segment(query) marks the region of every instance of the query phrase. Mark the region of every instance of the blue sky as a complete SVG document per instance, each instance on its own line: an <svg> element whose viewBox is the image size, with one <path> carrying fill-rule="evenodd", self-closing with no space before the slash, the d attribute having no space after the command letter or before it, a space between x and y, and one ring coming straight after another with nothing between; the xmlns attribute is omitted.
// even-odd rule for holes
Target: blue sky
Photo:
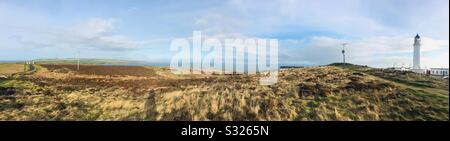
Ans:
<svg viewBox="0 0 450 141"><path fill-rule="evenodd" d="M176 38L189 38L194 30L200 30L206 37L229 38L233 37L264 38L274 38L280 41L279 58L280 64L305 65L321 65L336 62L341 60L339 44L343 42L349 43L347 51L349 62L377 67L386 67L394 64L407 66L412 64L412 50L413 38L417 32L423 37L422 62L422 67L448 67L449 61L449 0L443 0L284 0L175 0L58 0L0 0L0 60L19 60L49 58L70 58L75 57L77 51L81 51L81 57L140 60L158 63L169 63L172 54L169 50L170 41Z"/></svg>

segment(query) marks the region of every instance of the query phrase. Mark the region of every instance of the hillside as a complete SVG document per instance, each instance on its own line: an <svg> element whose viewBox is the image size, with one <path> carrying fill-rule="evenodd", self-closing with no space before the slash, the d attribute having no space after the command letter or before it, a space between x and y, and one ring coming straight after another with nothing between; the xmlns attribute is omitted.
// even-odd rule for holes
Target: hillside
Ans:
<svg viewBox="0 0 450 141"><path fill-rule="evenodd" d="M268 86L259 85L259 77L255 75L172 75L166 67L144 67L102 66L84 65L80 71L74 69L74 65L49 65L36 65L37 72L5 79L0 79L0 120L235 120L314 120L319 121L342 120L443 120L447 122L449 113L448 81L441 78L391 70L378 69L348 64L335 64L324 66L287 69L279 72L278 84Z"/></svg>
<svg viewBox="0 0 450 141"><path fill-rule="evenodd" d="M153 108L156 119L161 120L280 120L399 120L448 120L448 100L448 80L404 72L392 72L387 70L377 69L348 64L334 64L329 66L317 67L311 67L300 69L290 69L280 72L278 84L270 86L258 85L258 78L253 76L230 77L217 79L190 86L183 87L179 90L164 94L155 93L154 103L158 103ZM427 82L428 86L414 85L420 82ZM385 77L399 79L404 81L394 81Z"/></svg>

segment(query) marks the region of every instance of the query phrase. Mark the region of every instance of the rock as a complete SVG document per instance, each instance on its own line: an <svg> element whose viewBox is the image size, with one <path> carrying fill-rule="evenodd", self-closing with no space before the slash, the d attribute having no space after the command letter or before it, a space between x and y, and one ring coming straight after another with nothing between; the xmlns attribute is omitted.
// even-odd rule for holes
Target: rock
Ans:
<svg viewBox="0 0 450 141"><path fill-rule="evenodd" d="M380 90L382 89L395 87L388 83L377 83L369 82L368 85L369 88L372 89Z"/></svg>
<svg viewBox="0 0 450 141"><path fill-rule="evenodd" d="M42 92L43 94L49 96L54 94L49 90L43 90Z"/></svg>
<svg viewBox="0 0 450 141"><path fill-rule="evenodd" d="M315 87L318 91L318 95L324 97L325 97L329 96L332 92L332 90L328 87L323 86L319 84L316 84Z"/></svg>
<svg viewBox="0 0 450 141"><path fill-rule="evenodd" d="M9 77L5 75L0 75L0 80L3 79L7 79Z"/></svg>
<svg viewBox="0 0 450 141"><path fill-rule="evenodd" d="M352 81L348 83L347 84L345 87L347 89L353 89L359 91L368 89L368 86L366 84L356 81Z"/></svg>
<svg viewBox="0 0 450 141"><path fill-rule="evenodd" d="M332 90L329 88L319 84L312 85L310 84L305 84L303 83L299 85L299 97L312 97L310 96L317 97L326 97L332 93Z"/></svg>
<svg viewBox="0 0 450 141"><path fill-rule="evenodd" d="M298 92L299 96L299 97L312 96L314 92L314 88L315 89L312 85L308 85L303 83L301 84L299 84L299 94Z"/></svg>
<svg viewBox="0 0 450 141"><path fill-rule="evenodd" d="M366 76L362 73L357 72L353 73L353 75L360 76Z"/></svg>
<svg viewBox="0 0 450 141"><path fill-rule="evenodd" d="M363 79L361 77L357 76L349 76L348 79L352 81L360 81Z"/></svg>
<svg viewBox="0 0 450 141"><path fill-rule="evenodd" d="M9 87L0 87L0 96L5 95L12 95L16 93L16 92L15 88Z"/></svg>
<svg viewBox="0 0 450 141"><path fill-rule="evenodd" d="M316 77L313 77L305 79L306 82L317 82L318 80L318 78Z"/></svg>

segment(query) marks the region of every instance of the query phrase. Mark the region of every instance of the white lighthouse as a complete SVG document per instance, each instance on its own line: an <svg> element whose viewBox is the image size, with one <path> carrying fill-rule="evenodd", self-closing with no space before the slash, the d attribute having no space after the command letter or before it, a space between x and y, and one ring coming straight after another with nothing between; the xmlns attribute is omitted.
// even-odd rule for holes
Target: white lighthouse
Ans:
<svg viewBox="0 0 450 141"><path fill-rule="evenodd" d="M418 72L420 72L421 68L420 67L420 52L421 40L419 35L417 34L414 39L414 46L413 44L414 48L413 61L413 71Z"/></svg>

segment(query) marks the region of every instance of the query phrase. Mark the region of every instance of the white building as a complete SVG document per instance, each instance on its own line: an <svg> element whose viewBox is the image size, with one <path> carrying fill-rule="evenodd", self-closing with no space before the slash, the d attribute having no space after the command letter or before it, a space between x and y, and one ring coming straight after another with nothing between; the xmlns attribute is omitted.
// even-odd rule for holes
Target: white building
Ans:
<svg viewBox="0 0 450 141"><path fill-rule="evenodd" d="M413 45L414 49L413 58L413 64L412 68L410 67L405 67L403 66L399 67L395 67L395 63L394 66L390 69L393 69L403 71L413 71L411 72L426 74L440 76L444 76L448 78L449 74L449 68L437 68L423 69L421 68L420 59L420 51L421 41L421 37L417 34L414 39L414 43Z"/></svg>
<svg viewBox="0 0 450 141"><path fill-rule="evenodd" d="M448 76L449 74L449 68L430 68L429 73L429 74L433 75Z"/></svg>
<svg viewBox="0 0 450 141"><path fill-rule="evenodd" d="M414 45L413 61L413 66L412 68L414 72L422 72L424 71L421 71L420 62L420 53L421 39L419 35L417 34L414 39L414 43L413 47Z"/></svg>

